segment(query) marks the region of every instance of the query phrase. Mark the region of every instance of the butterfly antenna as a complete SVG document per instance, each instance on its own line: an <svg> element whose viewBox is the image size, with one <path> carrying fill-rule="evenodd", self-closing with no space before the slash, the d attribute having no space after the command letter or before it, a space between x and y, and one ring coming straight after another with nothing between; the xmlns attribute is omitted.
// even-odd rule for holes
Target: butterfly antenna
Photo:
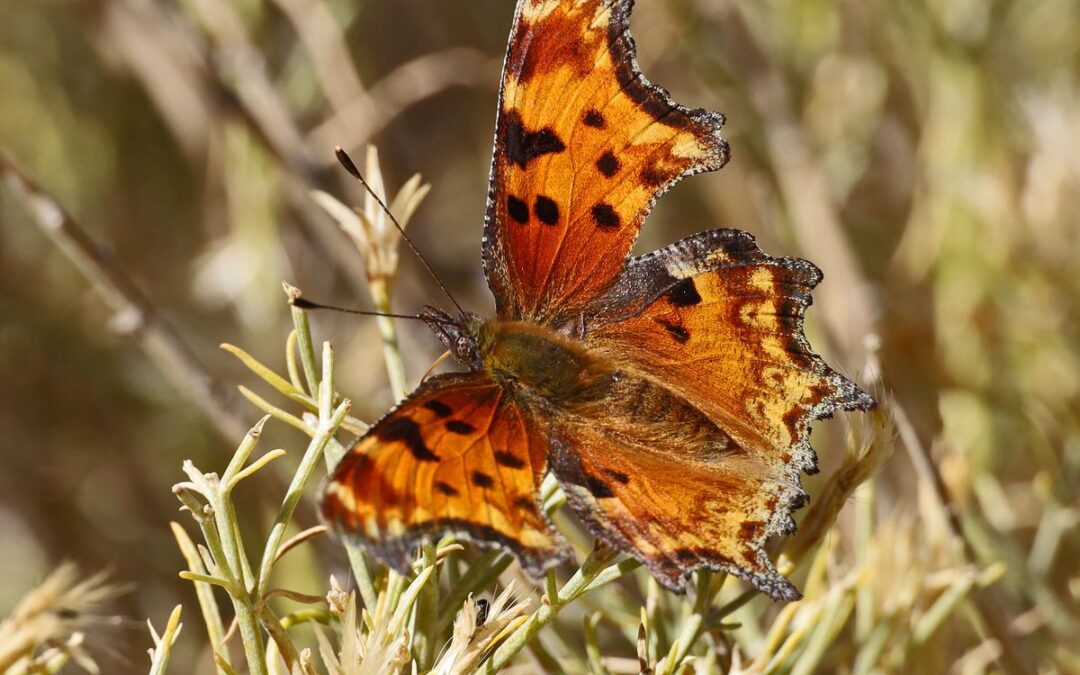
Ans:
<svg viewBox="0 0 1080 675"><path fill-rule="evenodd" d="M365 310L360 310L329 305L308 300L302 297L299 289L286 282L284 285L290 306L308 310L329 310L358 315L367 316L385 317L412 320L434 321L438 323L453 323L452 321L444 320L433 316L423 317L419 315L399 314Z"/></svg>
<svg viewBox="0 0 1080 675"><path fill-rule="evenodd" d="M361 184L370 196L372 196L391 221L409 248L422 264L441 289L463 317L466 313L451 293L448 288L405 232L404 229L379 195L373 190L348 154L338 145L334 151L336 157L345 170Z"/></svg>

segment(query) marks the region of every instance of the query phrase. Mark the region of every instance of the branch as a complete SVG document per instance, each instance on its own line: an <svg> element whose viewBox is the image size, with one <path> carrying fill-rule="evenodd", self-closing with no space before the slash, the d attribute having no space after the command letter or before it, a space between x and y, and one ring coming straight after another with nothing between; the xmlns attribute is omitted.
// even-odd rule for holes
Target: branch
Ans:
<svg viewBox="0 0 1080 675"><path fill-rule="evenodd" d="M105 251L52 197L40 189L6 154L0 153L0 174L11 191L25 203L36 224L79 270L116 314L113 323L122 327L123 332L137 340L141 348L169 381L197 406L218 432L231 442L244 436L248 427L221 385L206 370L176 332L155 309L148 298Z"/></svg>

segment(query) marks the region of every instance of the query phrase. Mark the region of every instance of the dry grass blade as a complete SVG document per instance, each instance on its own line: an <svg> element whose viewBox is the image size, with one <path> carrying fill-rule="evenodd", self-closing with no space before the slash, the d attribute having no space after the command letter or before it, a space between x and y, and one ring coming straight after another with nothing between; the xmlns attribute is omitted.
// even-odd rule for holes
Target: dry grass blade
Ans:
<svg viewBox="0 0 1080 675"><path fill-rule="evenodd" d="M107 603L124 592L124 587L108 582L108 574L102 572L83 579L73 563L64 563L53 571L40 585L26 594L0 624L0 671L4 672L20 663L25 667L34 660L37 651L50 647L73 655L82 642L81 636L71 641L80 628L94 623L95 616L102 611Z"/></svg>

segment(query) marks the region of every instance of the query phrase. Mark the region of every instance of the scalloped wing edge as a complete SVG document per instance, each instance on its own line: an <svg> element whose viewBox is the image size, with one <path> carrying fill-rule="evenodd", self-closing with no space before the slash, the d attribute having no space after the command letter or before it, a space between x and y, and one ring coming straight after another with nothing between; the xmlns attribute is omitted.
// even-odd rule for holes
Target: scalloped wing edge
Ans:
<svg viewBox="0 0 1080 675"><path fill-rule="evenodd" d="M325 525L341 539L355 543L377 559L401 574L407 574L411 569L414 556L420 546L433 544L449 533L486 550L492 550L501 547L508 549L526 572L534 578L540 578L551 568L561 563L572 563L575 559L574 551L543 509L538 488L532 493L546 529L556 546L553 550L526 547L516 540L486 526L476 525L465 520L444 518L406 528L405 533L399 536L375 539L361 532L346 529L326 512L325 502L335 483L333 477L337 470L336 465L322 481L318 489L319 501L318 515L321 523ZM350 445L341 461L346 461L356 446L382 423L393 416L414 399L444 385L461 383L476 371L435 375L423 381L407 397L390 408L360 437Z"/></svg>
<svg viewBox="0 0 1080 675"><path fill-rule="evenodd" d="M667 89L648 80L642 72L638 61L636 44L630 32L630 18L636 0L600 0L599 5L609 9L608 45L621 88L633 100L647 110L657 119L675 115L682 118L684 127L695 125L713 140L712 151L707 158L691 165L684 171L664 181L646 205L641 215L642 227L659 199L683 179L695 175L719 170L731 159L730 147L720 133L727 120L723 113L700 108L689 108L675 101ZM494 227L496 212L496 174L500 148L499 140L505 122L502 110L513 45L525 7L533 0L518 0L513 18L512 28L501 71L497 111L481 245L483 272L490 288L508 288L509 281L495 260L503 255ZM578 3L595 1L591 0L573 0ZM664 113L657 113L658 108L664 109ZM628 254L627 261L633 260Z"/></svg>

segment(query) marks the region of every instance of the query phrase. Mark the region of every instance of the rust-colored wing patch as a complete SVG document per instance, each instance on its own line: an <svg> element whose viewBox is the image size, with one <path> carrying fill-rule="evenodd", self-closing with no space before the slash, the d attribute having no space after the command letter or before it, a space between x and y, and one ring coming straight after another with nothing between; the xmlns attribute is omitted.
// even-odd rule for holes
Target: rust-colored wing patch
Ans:
<svg viewBox="0 0 1080 675"><path fill-rule="evenodd" d="M766 462L782 465L791 477L816 470L816 459L809 443L810 422L839 410L869 409L874 399L826 365L811 349L803 333L803 315L821 275L816 267L805 260L769 257L758 248L750 234L733 230L715 230L694 236L632 262L620 282L600 304L608 307L588 335L589 346L633 365L634 369L676 391L713 420L745 449Z"/></svg>
<svg viewBox="0 0 1080 675"><path fill-rule="evenodd" d="M378 423L349 450L324 487L322 515L342 536L356 538L377 558L401 572L407 571L417 546L451 532L485 546L507 545L528 572L537 576L551 566L572 556L565 542L542 513L538 500L538 488L547 467L547 446L515 404L507 399L504 389L482 372L435 376Z"/></svg>
<svg viewBox="0 0 1080 675"><path fill-rule="evenodd" d="M663 89L650 84L638 70L628 24L632 0L520 0L504 67L485 231L484 256L487 278L496 298L499 318L563 323L605 290L621 272L642 223L656 198L683 176L720 167L727 161L728 149L720 134L722 115L678 106Z"/></svg>
<svg viewBox="0 0 1080 675"><path fill-rule="evenodd" d="M790 533L795 525L789 514L806 500L804 491L775 463L765 462L742 447L684 399L650 380L624 373L616 378L606 397L572 411L557 420L551 454L552 469L566 493L571 506L597 537L641 560L661 583L673 590L683 591L688 573L700 567L719 569L746 579L776 599L798 599L796 589L776 571L764 547L769 536Z"/></svg>

